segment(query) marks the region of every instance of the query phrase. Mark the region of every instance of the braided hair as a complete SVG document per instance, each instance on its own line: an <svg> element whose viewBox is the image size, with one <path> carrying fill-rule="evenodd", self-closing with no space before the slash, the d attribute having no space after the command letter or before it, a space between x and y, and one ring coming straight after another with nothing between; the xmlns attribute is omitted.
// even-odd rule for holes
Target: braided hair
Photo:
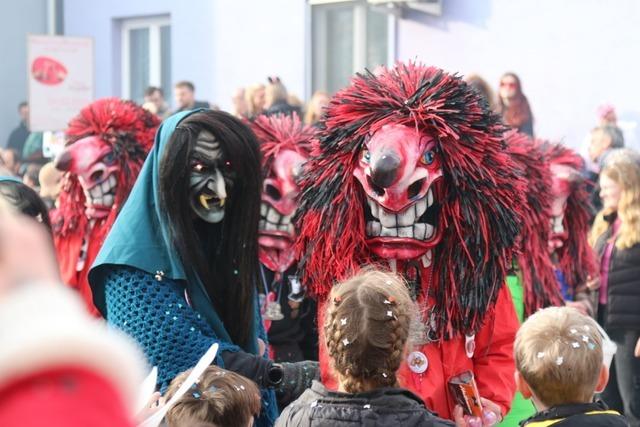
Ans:
<svg viewBox="0 0 640 427"><path fill-rule="evenodd" d="M324 330L327 349L334 368L340 376L343 387L348 393L357 393L373 388L397 386L396 372L399 368L402 361L412 319L415 314L415 305L410 296L406 285L398 275L368 268L332 289L325 318Z"/></svg>

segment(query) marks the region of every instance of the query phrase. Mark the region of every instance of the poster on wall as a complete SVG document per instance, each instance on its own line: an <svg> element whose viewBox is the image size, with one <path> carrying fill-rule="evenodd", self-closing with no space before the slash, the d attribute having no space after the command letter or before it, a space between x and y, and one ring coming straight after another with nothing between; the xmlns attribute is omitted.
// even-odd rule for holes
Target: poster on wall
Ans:
<svg viewBox="0 0 640 427"><path fill-rule="evenodd" d="M94 90L94 65L93 38L41 35L27 35L27 46L28 98L30 106L30 131L60 131L65 129L70 119L93 100Z"/></svg>

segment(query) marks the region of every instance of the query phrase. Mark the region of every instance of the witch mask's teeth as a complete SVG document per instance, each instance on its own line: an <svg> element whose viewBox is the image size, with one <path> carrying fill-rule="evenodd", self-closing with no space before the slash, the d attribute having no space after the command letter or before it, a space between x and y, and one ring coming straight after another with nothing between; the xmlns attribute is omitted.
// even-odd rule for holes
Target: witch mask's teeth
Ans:
<svg viewBox="0 0 640 427"><path fill-rule="evenodd" d="M208 197L206 195L202 194L199 197L200 204L207 210L211 209L210 208L208 201Z"/></svg>

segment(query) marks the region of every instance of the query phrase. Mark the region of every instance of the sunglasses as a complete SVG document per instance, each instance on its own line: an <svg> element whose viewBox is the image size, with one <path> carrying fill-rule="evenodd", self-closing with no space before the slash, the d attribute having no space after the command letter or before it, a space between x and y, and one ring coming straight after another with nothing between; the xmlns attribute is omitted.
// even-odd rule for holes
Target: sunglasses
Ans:
<svg viewBox="0 0 640 427"><path fill-rule="evenodd" d="M500 82L500 87L516 88L516 86L517 86L515 82Z"/></svg>

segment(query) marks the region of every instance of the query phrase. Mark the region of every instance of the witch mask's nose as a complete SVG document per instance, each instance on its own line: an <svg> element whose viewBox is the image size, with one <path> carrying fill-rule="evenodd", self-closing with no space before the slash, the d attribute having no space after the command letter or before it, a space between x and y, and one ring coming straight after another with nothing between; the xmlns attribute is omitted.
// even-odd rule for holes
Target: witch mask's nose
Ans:
<svg viewBox="0 0 640 427"><path fill-rule="evenodd" d="M393 153L385 153L371 165L371 179L375 185L384 188L388 188L396 181L400 166L400 159Z"/></svg>

